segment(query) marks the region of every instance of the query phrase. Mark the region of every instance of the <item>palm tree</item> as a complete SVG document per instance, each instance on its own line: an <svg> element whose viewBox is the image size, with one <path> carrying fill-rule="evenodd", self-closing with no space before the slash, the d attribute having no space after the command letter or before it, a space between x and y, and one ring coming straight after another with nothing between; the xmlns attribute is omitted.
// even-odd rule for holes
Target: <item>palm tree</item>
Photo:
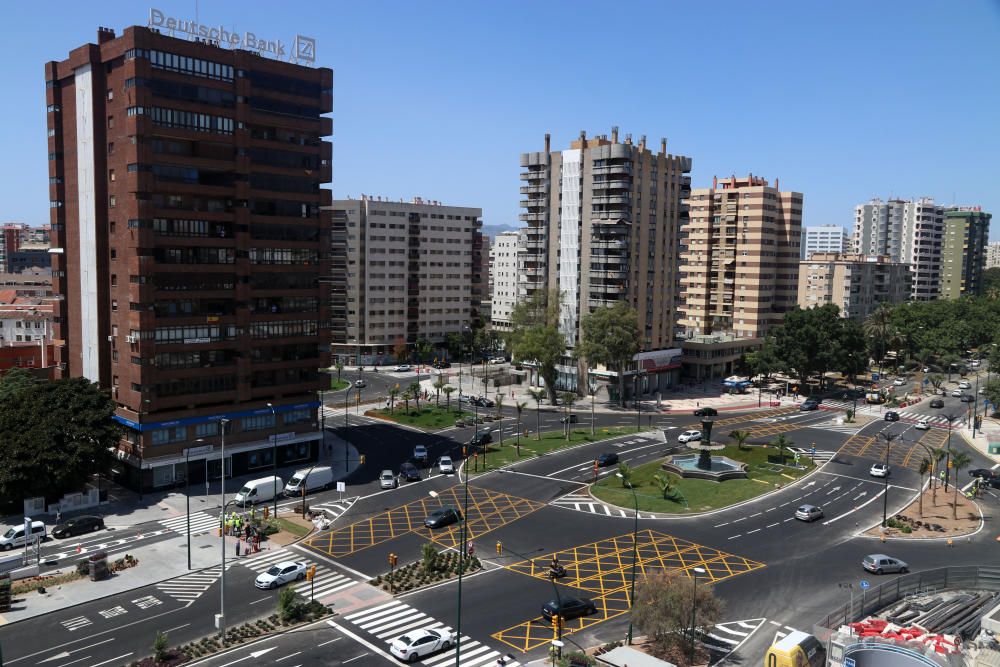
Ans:
<svg viewBox="0 0 1000 667"><path fill-rule="evenodd" d="M343 369L344 365L342 361L338 360L335 365L337 372L337 379L340 383Z"/></svg>
<svg viewBox="0 0 1000 667"><path fill-rule="evenodd" d="M951 463L955 473L954 495L953 514L953 520L957 520L957 498L960 486L958 482L959 472L961 469L969 465L972 461L971 457L966 452L960 451L953 451L951 458Z"/></svg>
<svg viewBox="0 0 1000 667"><path fill-rule="evenodd" d="M750 433L747 431L734 430L729 433L730 438L736 441L739 450L745 450L744 446L746 441L750 437Z"/></svg>
<svg viewBox="0 0 1000 667"><path fill-rule="evenodd" d="M446 411L450 411L450 395L457 389L449 385L444 385L441 390L446 394Z"/></svg>
<svg viewBox="0 0 1000 667"><path fill-rule="evenodd" d="M394 387L390 388L389 392L390 398L390 414L393 414L394 404L396 397L399 393L399 387L398 382Z"/></svg>
<svg viewBox="0 0 1000 667"><path fill-rule="evenodd" d="M416 404L417 411L420 412L420 398L421 388L419 382L413 381L408 387L408 391L415 400Z"/></svg>
<svg viewBox="0 0 1000 667"><path fill-rule="evenodd" d="M536 402L536 440L540 440L540 404L546 395L546 391L543 389L529 389L528 391L531 396Z"/></svg>
<svg viewBox="0 0 1000 667"><path fill-rule="evenodd" d="M933 474L933 465L929 459L925 457L921 460L918 472L920 476L920 484L919 488L920 492L919 499L919 514L922 519L924 515L923 510L923 476L929 473ZM931 483L933 487L933 479Z"/></svg>
<svg viewBox="0 0 1000 667"><path fill-rule="evenodd" d="M521 418L523 410L527 407L528 403L526 402L516 402L515 406L517 414L517 429L516 438L517 456L520 457L519 444L521 428Z"/></svg>
<svg viewBox="0 0 1000 667"><path fill-rule="evenodd" d="M892 335L893 331L891 320L892 312L892 308L888 303L882 302L875 309L864 323L863 328L865 335L871 338L877 343L878 359L881 374L881 367L887 352L886 346L889 337Z"/></svg>
<svg viewBox="0 0 1000 667"><path fill-rule="evenodd" d="M503 446L503 436L502 413L502 408L504 399L504 395L501 393L497 393L495 402L496 404L496 410L499 432L499 445Z"/></svg>
<svg viewBox="0 0 1000 667"><path fill-rule="evenodd" d="M575 392L560 392L560 398L566 407L565 424L564 432L567 442L570 438L571 428L572 405L578 398Z"/></svg>
<svg viewBox="0 0 1000 667"><path fill-rule="evenodd" d="M673 483L668 474L655 474L653 477L660 489L661 495L666 501L673 491Z"/></svg>
<svg viewBox="0 0 1000 667"><path fill-rule="evenodd" d="M779 456L781 465L784 465L785 456L784 455L784 450L793 444L788 440L784 434L780 434L772 441L771 445L779 448Z"/></svg>
<svg viewBox="0 0 1000 667"><path fill-rule="evenodd" d="M446 383L442 375L439 372L438 377L434 382L433 385L436 391L436 406L439 407L439 400L441 391Z"/></svg>
<svg viewBox="0 0 1000 667"><path fill-rule="evenodd" d="M405 408L406 414L409 414L409 410L408 405L409 402L413 397L410 391L408 390L402 393L400 398L405 401Z"/></svg>
<svg viewBox="0 0 1000 667"><path fill-rule="evenodd" d="M627 462L620 462L618 465L618 474L621 479L623 488L631 488L631 480L632 470Z"/></svg>
<svg viewBox="0 0 1000 667"><path fill-rule="evenodd" d="M936 507L936 495L939 479L936 473L938 468L937 464L938 464L947 457L949 453L947 449L943 448L934 448L932 451L934 463L934 473L932 489L932 502Z"/></svg>

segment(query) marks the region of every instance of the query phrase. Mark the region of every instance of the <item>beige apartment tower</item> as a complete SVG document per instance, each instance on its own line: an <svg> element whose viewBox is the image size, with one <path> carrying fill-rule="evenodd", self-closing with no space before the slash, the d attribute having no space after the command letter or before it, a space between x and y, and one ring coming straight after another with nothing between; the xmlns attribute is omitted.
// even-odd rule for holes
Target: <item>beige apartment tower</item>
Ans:
<svg viewBox="0 0 1000 667"><path fill-rule="evenodd" d="M559 387L576 390L580 373L571 351L579 341L581 319L591 311L625 301L638 311L642 351L660 350L671 347L673 339L678 232L684 216L682 202L690 187L691 158L667 153L665 139L661 139L658 151L647 146L645 136L634 142L630 134L620 142L617 127L610 134L588 138L583 131L567 150L551 151L549 134L545 136L544 151L521 154L521 221L525 222L523 263L519 263L518 301L540 292L558 291L562 297L560 328L567 342L567 355L559 369ZM655 391L657 384L670 384L670 374L650 370L641 391Z"/></svg>
<svg viewBox="0 0 1000 667"><path fill-rule="evenodd" d="M910 299L911 279L910 266L905 263L892 261L888 255L870 256L857 254L815 253L807 260L800 261L798 291L798 305L804 309L832 303L838 306L843 317L862 322L882 303L893 305L904 303Z"/></svg>
<svg viewBox="0 0 1000 667"><path fill-rule="evenodd" d="M777 179L773 188L765 179L751 175L745 177L715 178L711 188L693 188L687 201L689 219L683 228L685 238L681 256L681 324L689 336L730 333L737 338L750 339L763 337L770 327L781 323L785 312L795 306L797 294L803 195L797 192L779 191Z"/></svg>

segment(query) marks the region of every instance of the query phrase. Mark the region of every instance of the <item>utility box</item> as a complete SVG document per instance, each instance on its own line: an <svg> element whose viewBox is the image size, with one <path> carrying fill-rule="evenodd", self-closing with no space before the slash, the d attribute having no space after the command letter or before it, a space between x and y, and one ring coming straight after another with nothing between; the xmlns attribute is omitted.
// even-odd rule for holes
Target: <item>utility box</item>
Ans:
<svg viewBox="0 0 1000 667"><path fill-rule="evenodd" d="M108 578L110 573L108 568L106 552L99 552L92 555L88 558L90 581L100 581Z"/></svg>
<svg viewBox="0 0 1000 667"><path fill-rule="evenodd" d="M992 455L1000 454L1000 442L993 442L991 441L988 446L988 453Z"/></svg>
<svg viewBox="0 0 1000 667"><path fill-rule="evenodd" d="M11 592L11 579L9 574L0 575L0 612L9 611L11 607L11 601L12 597Z"/></svg>

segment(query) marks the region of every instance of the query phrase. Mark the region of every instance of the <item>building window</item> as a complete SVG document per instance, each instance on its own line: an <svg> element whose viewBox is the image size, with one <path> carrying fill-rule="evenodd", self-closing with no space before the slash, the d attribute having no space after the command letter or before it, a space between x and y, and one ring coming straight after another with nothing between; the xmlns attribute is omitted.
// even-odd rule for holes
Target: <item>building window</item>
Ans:
<svg viewBox="0 0 1000 667"><path fill-rule="evenodd" d="M109 198L109 207L111 208L115 208L116 206L116 195L110 195Z"/></svg>
<svg viewBox="0 0 1000 667"><path fill-rule="evenodd" d="M208 422L206 423L195 425L195 437L206 437L217 436L219 433L219 422Z"/></svg>
<svg viewBox="0 0 1000 667"><path fill-rule="evenodd" d="M269 412L266 414L246 417L241 420L243 431L250 431L274 428L276 424L275 416Z"/></svg>
<svg viewBox="0 0 1000 667"><path fill-rule="evenodd" d="M113 100L113 89L109 88L107 90L107 100Z"/></svg>
<svg viewBox="0 0 1000 667"><path fill-rule="evenodd" d="M118 301L114 299L111 302L111 308L112 312L117 312L118 308Z"/></svg>
<svg viewBox="0 0 1000 667"><path fill-rule="evenodd" d="M114 152L114 142L108 142L108 146L107 151L109 155L113 154Z"/></svg>
<svg viewBox="0 0 1000 667"><path fill-rule="evenodd" d="M288 412L283 415L284 424L291 424L307 422L311 421L312 418L310 409L301 409L299 410L295 410Z"/></svg>
<svg viewBox="0 0 1000 667"><path fill-rule="evenodd" d="M115 182L116 178L115 177L115 171L114 169L110 169L108 173L108 177L110 182ZM113 195L112 198L113 200Z"/></svg>
<svg viewBox="0 0 1000 667"><path fill-rule="evenodd" d="M108 116L107 122L108 124L108 129L113 129L114 127L114 116Z"/></svg>
<svg viewBox="0 0 1000 667"><path fill-rule="evenodd" d="M153 445L161 445L184 441L186 437L186 429L183 427L176 427L178 428L158 429L151 431L151 440Z"/></svg>

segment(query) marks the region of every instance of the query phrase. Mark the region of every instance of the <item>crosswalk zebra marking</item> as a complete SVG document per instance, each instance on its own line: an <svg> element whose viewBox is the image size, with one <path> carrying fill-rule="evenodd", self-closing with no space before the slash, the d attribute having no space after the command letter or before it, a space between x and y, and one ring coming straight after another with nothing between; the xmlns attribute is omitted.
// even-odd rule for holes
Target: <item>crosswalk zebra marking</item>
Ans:
<svg viewBox="0 0 1000 667"><path fill-rule="evenodd" d="M156 583L156 589L189 606L219 579L221 571L220 565L208 569L190 573L173 579ZM227 562L227 569L232 565Z"/></svg>
<svg viewBox="0 0 1000 667"><path fill-rule="evenodd" d="M214 516L203 511L198 511L190 515L190 530L192 536L206 533L217 529L220 521L219 516ZM179 533L182 535L187 535L187 527L188 523L187 514L158 521L160 524L169 530Z"/></svg>
<svg viewBox="0 0 1000 667"><path fill-rule="evenodd" d="M357 584L355 580L332 569L326 565L312 560L300 553L286 548L282 548L260 553L236 562L259 574L264 572L273 565L279 562L288 560L304 562L309 566L315 565L317 569L313 582L306 580L289 584L296 592L305 597L309 597L311 592L314 598L319 598L353 586Z"/></svg>
<svg viewBox="0 0 1000 667"><path fill-rule="evenodd" d="M609 506L596 501L588 495L571 493L549 502L551 506L587 513L616 518L634 518L634 512ZM657 519L662 517L655 514L644 512L639 512L639 519Z"/></svg>
<svg viewBox="0 0 1000 667"><path fill-rule="evenodd" d="M70 631L74 631L82 627L92 624L92 621L85 616L79 616L67 620L60 623Z"/></svg>
<svg viewBox="0 0 1000 667"><path fill-rule="evenodd" d="M698 632L698 641L709 650L711 655L709 664L718 664L732 653L755 632L763 625L766 619L760 618L720 623Z"/></svg>
<svg viewBox="0 0 1000 667"><path fill-rule="evenodd" d="M387 643L411 630L418 628L434 629L451 632L453 628L398 600L394 600L365 610L345 615L344 620L379 640ZM466 635L461 635L461 655L459 667L485 667L501 658L501 653L484 644L472 639ZM455 647L430 656L426 656L414 664L423 665L427 667L440 667L454 660ZM509 659L505 664L509 667L517 667L520 663Z"/></svg>
<svg viewBox="0 0 1000 667"><path fill-rule="evenodd" d="M816 463L824 463L832 459L836 455L836 451L824 450L816 450L814 455L811 448L793 447L788 447L789 451L797 453L801 456L805 456L811 458Z"/></svg>

